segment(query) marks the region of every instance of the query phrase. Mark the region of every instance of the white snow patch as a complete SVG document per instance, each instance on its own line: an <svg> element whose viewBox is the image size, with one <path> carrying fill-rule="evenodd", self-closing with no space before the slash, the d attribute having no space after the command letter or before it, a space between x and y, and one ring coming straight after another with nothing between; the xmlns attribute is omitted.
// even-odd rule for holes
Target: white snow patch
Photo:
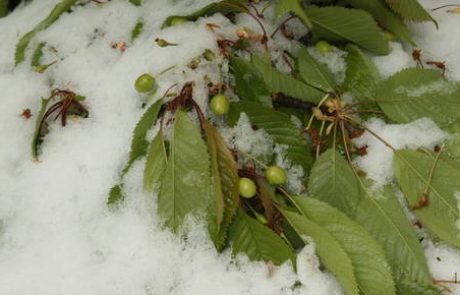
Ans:
<svg viewBox="0 0 460 295"><path fill-rule="evenodd" d="M374 132L396 149L416 149L422 147L431 149L446 138L447 134L443 131L431 120L427 118L422 118L407 124L386 124L382 119L372 119L366 122L365 126ZM367 173L367 177L375 181L375 186L380 187L391 181L394 177L393 166L393 151L377 138L368 132L354 140L358 147L362 147L367 146L367 155L356 158L355 163L362 170Z"/></svg>
<svg viewBox="0 0 460 295"><path fill-rule="evenodd" d="M437 244L427 240L424 241L425 255L432 275L435 280L451 281L460 280L460 251L449 246L445 244ZM448 287L452 291L448 294L455 295L460 295L460 284L446 283L448 284L441 284Z"/></svg>
<svg viewBox="0 0 460 295"><path fill-rule="evenodd" d="M372 56L371 58L377 67L379 71L384 78L387 78L392 75L406 68L415 66L411 53L406 52L401 44L396 42L390 42L390 46L391 52L389 55L383 56Z"/></svg>
<svg viewBox="0 0 460 295"><path fill-rule="evenodd" d="M313 47L309 47L309 52L317 61L326 65L328 69L332 72L337 83L339 84L343 82L345 78L346 66L346 60L347 52L341 50L334 46L331 46L332 50L330 52L324 53L319 52Z"/></svg>

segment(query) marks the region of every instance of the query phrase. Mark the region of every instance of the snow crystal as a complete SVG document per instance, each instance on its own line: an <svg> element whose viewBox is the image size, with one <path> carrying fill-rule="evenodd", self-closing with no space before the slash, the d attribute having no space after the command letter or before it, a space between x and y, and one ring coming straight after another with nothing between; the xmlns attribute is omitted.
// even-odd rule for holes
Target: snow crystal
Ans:
<svg viewBox="0 0 460 295"><path fill-rule="evenodd" d="M325 64L327 67L334 75L335 80L339 84L343 82L345 78L346 66L346 60L347 52L341 50L334 46L332 46L332 51L325 53L318 52L314 47L309 47L309 52L315 59L321 63Z"/></svg>
<svg viewBox="0 0 460 295"><path fill-rule="evenodd" d="M446 138L447 134L443 131L431 120L427 118L422 118L407 124L386 124L382 119L372 119L365 123L365 126L377 134L384 140L396 149L402 149L406 148L415 149L422 147L431 149ZM367 146L367 154L361 157L356 158L355 164L367 174L367 177L375 181L376 187L380 187L392 180L394 176L393 167L393 151L377 138L368 132L366 132L354 141L358 147L362 147Z"/></svg>
<svg viewBox="0 0 460 295"><path fill-rule="evenodd" d="M415 88L409 88L400 86L395 89L395 93L405 95L412 97L419 97L433 92L445 95L447 95L451 94L455 92L455 88L453 87L448 86L447 82L440 80L442 81L438 81L430 83L426 85L422 85Z"/></svg>
<svg viewBox="0 0 460 295"><path fill-rule="evenodd" d="M432 275L435 280L450 281L458 281L460 274L460 251L449 246L445 244L437 244L432 242L428 240L424 240L423 245L425 249L425 255L427 259L430 270ZM446 285L452 292L448 294L455 295L460 295L460 286L457 284L450 283L452 284L447 283L442 285Z"/></svg>
<svg viewBox="0 0 460 295"><path fill-rule="evenodd" d="M394 42L390 42L391 54L384 56L372 56L371 58L377 67L383 78L387 78L392 75L406 68L415 66L415 63L412 58L411 53L405 51L401 43Z"/></svg>

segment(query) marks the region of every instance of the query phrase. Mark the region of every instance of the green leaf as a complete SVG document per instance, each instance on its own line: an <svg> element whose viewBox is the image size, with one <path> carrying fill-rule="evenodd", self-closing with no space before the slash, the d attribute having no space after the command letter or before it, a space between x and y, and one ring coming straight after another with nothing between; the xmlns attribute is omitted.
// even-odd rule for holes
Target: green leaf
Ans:
<svg viewBox="0 0 460 295"><path fill-rule="evenodd" d="M263 128L278 144L287 145L287 157L292 163L301 165L306 175L310 171L313 160L311 153L311 149L306 140L303 136L300 130L291 120L289 116L273 109L262 106L258 103L243 101L232 103L231 105L229 117L230 121L236 122L242 112L247 114L252 124L253 124L259 128Z"/></svg>
<svg viewBox="0 0 460 295"><path fill-rule="evenodd" d="M247 61L242 58L237 57L233 57L231 60L231 65L235 79L235 88L237 94L241 99L251 101L258 102L263 105L268 107L272 107L272 100L271 96L263 79L260 73Z"/></svg>
<svg viewBox="0 0 460 295"><path fill-rule="evenodd" d="M162 105L162 100L158 100L147 109L137 124L134 130L132 139L130 152L128 161L123 170L122 175L126 174L129 170L132 164L138 159L146 155L149 143L145 138L147 133L152 127L157 119L160 110Z"/></svg>
<svg viewBox="0 0 460 295"><path fill-rule="evenodd" d="M167 157L163 135L160 130L151 143L148 150L146 163L145 165L143 182L144 190L151 192L159 188L159 183L167 165Z"/></svg>
<svg viewBox="0 0 460 295"><path fill-rule="evenodd" d="M276 12L278 17L285 15L291 12L295 14L295 15L309 28L313 27L311 22L305 13L300 3L300 0L279 0L277 1Z"/></svg>
<svg viewBox="0 0 460 295"><path fill-rule="evenodd" d="M346 0L349 4L356 8L365 10L370 13L373 17L387 29L392 32L396 35L401 39L409 43L413 46L416 46L415 42L412 39L411 34L404 22L400 17L393 12L383 3L379 0Z"/></svg>
<svg viewBox="0 0 460 295"><path fill-rule="evenodd" d="M144 24L143 20L139 20L136 24L131 33L131 41L133 41L138 38L143 31L144 25Z"/></svg>
<svg viewBox="0 0 460 295"><path fill-rule="evenodd" d="M43 55L43 49L46 44L46 42L42 42L38 44L35 50L32 58L31 65L33 67L41 66L40 61Z"/></svg>
<svg viewBox="0 0 460 295"><path fill-rule="evenodd" d="M216 128L207 121L203 125L211 160L211 167L212 183L214 199L211 203L209 211L210 215L209 226L211 236L217 249L221 250L225 245L228 229L238 208L239 202L238 175L237 166L233 156L229 149L227 148L223 139Z"/></svg>
<svg viewBox="0 0 460 295"><path fill-rule="evenodd" d="M166 19L162 25L162 28L168 27L172 25L174 19L180 18L181 19L186 19L190 21L195 21L199 18L214 15L212 14L220 13L224 15L236 12L245 13L249 12L248 8L244 3L244 1L234 0L226 0L218 2L212 3L188 15L176 15L170 16Z"/></svg>
<svg viewBox="0 0 460 295"><path fill-rule="evenodd" d="M334 275L345 290L347 295L359 295L359 291L355 274L351 259L350 258L342 246L333 235L317 224L304 216L285 210L281 210L283 215L306 244L310 243L309 236L314 240L316 252L320 259L322 264Z"/></svg>
<svg viewBox="0 0 460 295"><path fill-rule="evenodd" d="M252 54L252 63L255 68L260 72L267 86L271 92L276 93L280 92L292 97L294 97L307 102L319 103L324 96L326 94L298 80L287 74L281 72L274 68L271 64L260 57Z"/></svg>
<svg viewBox="0 0 460 295"><path fill-rule="evenodd" d="M397 284L397 294L400 295L443 295L444 293L440 291L440 290L433 286L425 286L410 282L401 282Z"/></svg>
<svg viewBox="0 0 460 295"><path fill-rule="evenodd" d="M419 3L417 0L403 0L405 1L397 0L385 0L385 1L391 9L397 13L401 16L406 20L413 21L433 21L437 28L438 24L432 17Z"/></svg>
<svg viewBox="0 0 460 295"><path fill-rule="evenodd" d="M300 197L293 197L292 199L303 215L318 225L331 234L344 250L350 259L353 266L353 270L359 287L363 294L369 295L373 295L395 294L395 288L390 267L385 258L385 254L383 250L374 238L363 228L338 210L322 202L312 198Z"/></svg>
<svg viewBox="0 0 460 295"><path fill-rule="evenodd" d="M398 200L390 187L384 187L382 191L373 192L364 184L363 180L359 179L361 190L362 198L354 219L370 232L369 233L383 246L386 253L387 259L391 266L397 280L406 279L426 285L432 281L423 250L414 232L412 227L401 208Z"/></svg>
<svg viewBox="0 0 460 295"><path fill-rule="evenodd" d="M6 16L8 13L8 0L0 0L0 18Z"/></svg>
<svg viewBox="0 0 460 295"><path fill-rule="evenodd" d="M270 261L277 265L279 265L288 260L294 261L294 254L292 250L281 238L268 228L256 220L241 212L236 215L230 230L230 239L232 242L232 251L233 255L237 255L239 253L245 253L251 260L258 261Z"/></svg>
<svg viewBox="0 0 460 295"><path fill-rule="evenodd" d="M330 148L319 157L313 166L309 179L309 191L311 196L337 208L348 215L352 217L360 201L360 190L352 169L342 155Z"/></svg>
<svg viewBox="0 0 460 295"><path fill-rule="evenodd" d="M111 207L123 201L124 197L122 189L122 184L117 184L111 188L107 202L107 204L110 208Z"/></svg>
<svg viewBox="0 0 460 295"><path fill-rule="evenodd" d="M44 130L42 129L47 128L43 125L46 124L43 120L44 115L45 115L48 104L50 101L50 99L44 99L42 98L41 102L41 106L40 110L37 115L35 126L34 134L33 135L31 147L32 149L32 156L34 160L38 160L38 158L40 146L42 142L42 138L45 134Z"/></svg>
<svg viewBox="0 0 460 295"><path fill-rule="evenodd" d="M319 8L310 6L304 10L313 24L312 31L315 38L322 39L334 42L339 41L350 41L376 54L385 55L389 53L389 46L381 31L371 16L366 12L361 10L338 7L327 7Z"/></svg>
<svg viewBox="0 0 460 295"><path fill-rule="evenodd" d="M415 205L423 194L428 183L429 186L428 195L429 204L425 207L412 211L428 229L445 241L457 247L460 247L460 230L458 226L458 222L460 218L459 210L460 174L459 166L453 165L440 157L436 164L431 182L429 182L429 175L434 163L435 159L434 155L420 151L406 150L400 150L395 153L395 174L399 184L410 206Z"/></svg>
<svg viewBox="0 0 460 295"><path fill-rule="evenodd" d="M386 115L392 120L398 123L409 123L419 118L426 117L430 118L440 127L446 127L460 120L460 83L447 81L443 77L437 70L425 69L410 68L400 71L381 83L378 89L378 101L379 105Z"/></svg>
<svg viewBox="0 0 460 295"><path fill-rule="evenodd" d="M158 215L164 219L165 223L172 231L176 231L182 224L186 216L191 213L198 213L208 207L210 202L210 163L208 151L199 131L193 122L184 111L177 111L170 143L170 149L168 162L166 170L162 177L158 202Z"/></svg>
<svg viewBox="0 0 460 295"><path fill-rule="evenodd" d="M61 15L72 7L78 0L63 0L55 6L48 16L42 21L33 29L24 35L19 41L16 47L15 58L15 66L25 60L25 51L32 38L39 32L46 29L56 21Z"/></svg>
<svg viewBox="0 0 460 295"><path fill-rule="evenodd" d="M334 80L334 76L326 66L318 62L311 56L306 48L302 46L299 53L298 58L298 68L300 76L306 83L325 92L334 92L335 90L336 84Z"/></svg>
<svg viewBox="0 0 460 295"><path fill-rule="evenodd" d="M349 45L345 48L348 53L346 58L347 68L344 82L342 86L343 90L352 94L354 102L367 102L374 101L376 98L377 86L380 81L380 75L375 65L357 46Z"/></svg>

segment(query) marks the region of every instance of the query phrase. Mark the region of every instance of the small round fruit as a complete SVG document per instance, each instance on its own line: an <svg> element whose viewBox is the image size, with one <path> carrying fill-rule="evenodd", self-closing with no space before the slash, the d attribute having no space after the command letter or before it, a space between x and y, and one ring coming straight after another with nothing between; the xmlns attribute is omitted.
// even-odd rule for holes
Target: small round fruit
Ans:
<svg viewBox="0 0 460 295"><path fill-rule="evenodd" d="M211 110L217 115L224 115L228 113L230 106L229 100L225 95L221 94L217 94L211 99L210 106Z"/></svg>
<svg viewBox="0 0 460 295"><path fill-rule="evenodd" d="M256 194L256 186L254 182L251 179L242 177L244 178L242 178L239 179L239 192L242 197L247 198L251 198L255 196Z"/></svg>
<svg viewBox="0 0 460 295"><path fill-rule="evenodd" d="M176 17L174 18L170 21L170 25L173 26L180 25L188 22L189 20L186 18L180 17Z"/></svg>
<svg viewBox="0 0 460 295"><path fill-rule="evenodd" d="M266 170L265 174L267 179L270 184L279 185L283 184L286 182L287 178L286 173L284 169L278 166L271 166Z"/></svg>
<svg viewBox="0 0 460 295"><path fill-rule="evenodd" d="M322 41L318 41L315 45L316 50L321 53L327 53L331 52L332 48L332 47L327 41L321 40Z"/></svg>
<svg viewBox="0 0 460 295"><path fill-rule="evenodd" d="M143 93L149 92L153 90L155 88L156 82L154 77L147 73L144 73L136 79L135 84L135 88L138 92Z"/></svg>

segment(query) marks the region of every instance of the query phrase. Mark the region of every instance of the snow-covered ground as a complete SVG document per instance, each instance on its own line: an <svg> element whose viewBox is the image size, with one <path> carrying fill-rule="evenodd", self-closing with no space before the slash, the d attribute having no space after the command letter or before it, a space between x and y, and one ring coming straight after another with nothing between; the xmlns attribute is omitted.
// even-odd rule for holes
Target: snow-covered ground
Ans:
<svg viewBox="0 0 460 295"><path fill-rule="evenodd" d="M19 38L47 15L58 0L35 0L0 21L0 294L17 295L83 294L87 295L144 294L305 294L314 295L342 294L333 277L316 269L313 249L304 249L298 276L288 264L273 271L263 263L253 263L242 257L234 261L228 251L218 255L199 222L191 220L192 235L185 242L162 228L156 213L155 196L146 195L141 188L143 161L138 161L126 177L127 200L119 210L111 211L105 206L109 189L115 183L128 155L131 133L142 112L143 98L133 89L133 81L144 72L159 73L172 66L177 66L158 78L161 93L174 83L182 83L207 74L213 79L219 78L218 68L210 64L197 72L187 70L187 64L206 49L216 50L216 39L219 34L233 34L238 25L258 28L248 18L240 17L236 27L219 15L196 22L161 30L161 22L169 15L192 11L211 1L200 0L180 1L162 0L148 1L141 9L124 0L114 0L105 5L91 4L76 8L73 13L64 15L51 27L34 38L27 54L30 58L36 44L44 40L56 50L45 50L44 63L61 60L41 75L32 70L29 59L14 69L14 49ZM31 160L30 145L41 97L49 97L51 88L70 89L85 96L90 115L88 119L72 121L64 128L55 123L45 141L39 163ZM437 31L432 24L410 24L416 40L427 59L446 61L448 78L460 80L460 14L447 14L445 8L434 13L440 27ZM442 140L445 135L429 120L405 125L387 125L380 121L368 122L388 140L407 147L430 146ZM460 251L426 242L426 254L435 280L453 280L460 272ZM391 178L391 168L380 169L378 165L388 163L391 156L380 144L369 139L369 156L358 163L377 180L383 182ZM385 77L403 68L412 65L411 48L393 42L390 56L372 58ZM145 21L144 32L134 43L129 42L131 30L140 17ZM153 43L156 36L180 45L161 49ZM127 41L128 49L123 53L111 48L111 44L122 40ZM206 84L195 86L195 96L205 102ZM431 8L449 1L423 0L423 4ZM218 24L223 29L215 33L206 28L206 23ZM27 120L19 115L28 107L34 116ZM454 294L460 294L460 288L449 285ZM304 284L300 287L293 287L299 280ZM278 46L290 46L281 40Z"/></svg>

